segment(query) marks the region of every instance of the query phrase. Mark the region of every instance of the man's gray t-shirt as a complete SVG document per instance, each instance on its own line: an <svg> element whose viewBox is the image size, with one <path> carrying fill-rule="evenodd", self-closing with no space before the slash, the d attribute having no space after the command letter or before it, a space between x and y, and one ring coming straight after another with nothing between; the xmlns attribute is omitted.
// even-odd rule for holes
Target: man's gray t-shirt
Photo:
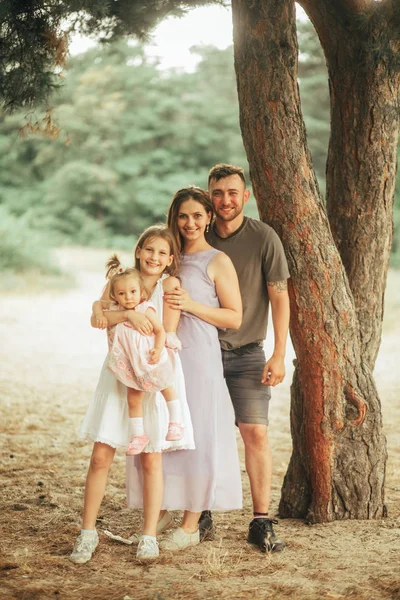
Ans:
<svg viewBox="0 0 400 600"><path fill-rule="evenodd" d="M207 236L207 240L213 247L226 253L231 259L237 271L242 299L243 307L243 321L239 330L220 330L219 335L222 349L231 350L253 342L259 342L265 340L267 328L269 300L267 288L267 282L283 281L290 277L286 259L281 241L275 231L265 223L245 216L243 223L233 234L226 238L221 237L217 234L214 223Z"/></svg>

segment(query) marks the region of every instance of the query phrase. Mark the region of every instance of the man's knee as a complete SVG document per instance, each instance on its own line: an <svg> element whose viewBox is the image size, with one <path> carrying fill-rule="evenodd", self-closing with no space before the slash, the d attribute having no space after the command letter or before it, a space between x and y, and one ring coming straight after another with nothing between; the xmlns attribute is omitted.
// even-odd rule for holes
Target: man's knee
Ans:
<svg viewBox="0 0 400 600"><path fill-rule="evenodd" d="M263 450L268 448L268 433L267 426L263 424L255 424L239 423L239 427L244 444L246 449L249 450L253 449L258 450Z"/></svg>

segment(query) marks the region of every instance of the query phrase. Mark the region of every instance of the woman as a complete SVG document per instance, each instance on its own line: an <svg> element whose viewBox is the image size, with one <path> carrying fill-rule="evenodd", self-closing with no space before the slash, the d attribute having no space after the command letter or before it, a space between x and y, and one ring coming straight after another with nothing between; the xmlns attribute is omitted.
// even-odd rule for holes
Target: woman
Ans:
<svg viewBox="0 0 400 600"><path fill-rule="evenodd" d="M184 509L184 514L181 527L170 532L160 544L161 549L177 550L199 543L198 519L203 510L224 511L242 508L241 481L234 426L233 410L224 379L217 328L240 328L242 316L242 306L237 276L231 260L223 253L212 248L205 240L205 232L208 228L213 215L212 205L206 193L201 188L192 187L179 190L175 195L168 210L168 225L176 237L181 252L180 275L182 288L178 287L164 295L170 308L182 311L177 333L182 345L181 358L186 384L187 398L192 419L196 449L189 452L179 450L163 456L164 490L163 509ZM140 507L142 497L140 463L133 457L127 459L127 477L128 505L135 508Z"/></svg>

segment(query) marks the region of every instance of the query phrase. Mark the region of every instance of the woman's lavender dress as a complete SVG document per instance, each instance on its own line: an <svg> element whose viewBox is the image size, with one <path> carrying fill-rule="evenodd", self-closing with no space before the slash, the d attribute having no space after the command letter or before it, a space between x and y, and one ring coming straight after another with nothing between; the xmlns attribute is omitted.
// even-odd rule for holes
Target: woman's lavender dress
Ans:
<svg viewBox="0 0 400 600"><path fill-rule="evenodd" d="M197 512L208 509L225 511L242 508L241 480L235 433L233 409L223 375L222 361L217 328L188 313L182 313L177 334L182 344L181 358L186 385L187 398L193 425L196 449L163 453L164 490L163 509L181 509ZM214 284L207 274L208 265L219 251L211 249L206 251L182 256L180 272L183 288L187 290L193 300L209 306L220 307ZM127 457L127 487L128 505L133 508L142 507L142 477L139 457Z"/></svg>

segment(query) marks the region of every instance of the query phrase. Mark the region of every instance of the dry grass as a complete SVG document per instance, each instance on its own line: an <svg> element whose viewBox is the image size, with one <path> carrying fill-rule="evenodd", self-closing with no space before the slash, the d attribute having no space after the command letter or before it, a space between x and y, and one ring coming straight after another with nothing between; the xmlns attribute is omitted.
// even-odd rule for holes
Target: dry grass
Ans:
<svg viewBox="0 0 400 600"><path fill-rule="evenodd" d="M341 599L368 600L400 599L399 552L400 515L399 450L400 411L398 399L400 375L394 363L398 347L400 309L396 301L388 301L387 317L393 326L386 331L376 370L376 377L381 396L388 440L387 493L388 519L366 522L349 521L309 527L299 520L280 520L278 534L288 541L288 548L280 555L258 553L246 544L245 536L250 514L250 496L243 464L243 449L240 443L245 501L244 510L214 516L218 527L216 539L177 555L165 554L152 564L142 565L135 561L135 547L115 543L104 535L93 559L88 565L75 566L67 560L79 528L84 479L91 448L87 443L77 442L77 430L96 381L106 347L103 333L90 329L88 322L89 306L102 284L102 265L107 253L72 250L61 253L63 264L76 270L78 286L63 294L45 294L29 297L0 297L0 321L2 378L0 384L2 415L0 426L2 449L0 468L0 524L0 597L9 600L152 600L237 599L250 600L291 598L299 600ZM271 409L270 438L275 462L272 495L272 512L277 510L280 488L291 450L289 427L289 374L286 383L276 390ZM140 526L141 516L125 507L124 473L125 463L123 454L119 452L114 463L107 492L98 520L98 531L107 529L124 536ZM390 289L399 289L399 274L390 273Z"/></svg>

